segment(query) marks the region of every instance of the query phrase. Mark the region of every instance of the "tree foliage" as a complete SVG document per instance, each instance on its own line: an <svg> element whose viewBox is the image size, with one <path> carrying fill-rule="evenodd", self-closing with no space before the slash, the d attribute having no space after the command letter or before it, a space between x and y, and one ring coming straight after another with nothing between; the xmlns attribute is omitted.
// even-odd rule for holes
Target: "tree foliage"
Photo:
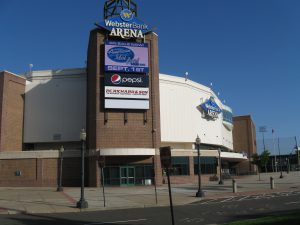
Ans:
<svg viewBox="0 0 300 225"><path fill-rule="evenodd" d="M270 157L270 152L268 150L264 150L259 156L257 153L255 153L252 155L252 159L251 163L257 166L259 170L264 166L265 168L265 172L267 172L266 167Z"/></svg>
<svg viewBox="0 0 300 225"><path fill-rule="evenodd" d="M264 166L265 168L265 172L267 172L267 164L269 160L270 156L270 152L268 150L264 150L261 154L260 156L260 160L261 166Z"/></svg>

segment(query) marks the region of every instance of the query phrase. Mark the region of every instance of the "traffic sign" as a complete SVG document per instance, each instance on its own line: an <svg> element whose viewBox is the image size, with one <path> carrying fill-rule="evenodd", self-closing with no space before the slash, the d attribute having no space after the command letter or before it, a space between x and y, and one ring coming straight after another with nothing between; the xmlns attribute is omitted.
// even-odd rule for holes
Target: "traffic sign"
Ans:
<svg viewBox="0 0 300 225"><path fill-rule="evenodd" d="M160 147L160 156L162 168L170 168L172 166L171 157L171 147L169 146L165 146L167 147Z"/></svg>

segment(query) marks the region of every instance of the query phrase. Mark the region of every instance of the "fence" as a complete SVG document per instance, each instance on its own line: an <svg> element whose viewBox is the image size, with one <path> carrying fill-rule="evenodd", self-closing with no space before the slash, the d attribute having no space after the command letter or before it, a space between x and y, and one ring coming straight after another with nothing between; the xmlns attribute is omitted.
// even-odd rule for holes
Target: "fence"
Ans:
<svg viewBox="0 0 300 225"><path fill-rule="evenodd" d="M299 147L296 137L283 137L279 138L268 138L257 140L257 150L258 154L262 153L264 150L268 150L271 155L269 161L267 165L267 171L263 167L262 170L263 172L269 172L284 171L288 172L291 170L299 170L300 161L299 152Z"/></svg>

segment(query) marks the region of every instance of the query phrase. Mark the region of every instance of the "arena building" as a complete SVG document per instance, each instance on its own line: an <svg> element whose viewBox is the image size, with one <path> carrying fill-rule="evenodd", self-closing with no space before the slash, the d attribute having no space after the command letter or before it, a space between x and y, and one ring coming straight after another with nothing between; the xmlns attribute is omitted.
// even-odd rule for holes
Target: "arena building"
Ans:
<svg viewBox="0 0 300 225"><path fill-rule="evenodd" d="M90 33L86 68L34 71L21 75L16 75L7 71L0 72L0 98L1 102L0 115L0 186L56 186L59 176L60 157L63 157L63 186L80 186L82 143L79 132L86 130L85 172L87 186L100 186L101 176L98 161L105 159L104 178L105 185L142 185L155 183L159 185L165 182L165 176L161 163L159 147L171 146L172 163L171 176L171 183L197 182L197 152L194 145L197 135L201 140L201 170L204 178L209 179L220 175L218 169L221 163L223 174L246 173L245 166L240 167L248 158L248 149L234 148L233 137L233 121L231 108L220 101L211 88L181 77L159 74L158 59L158 35L151 31L150 27L135 17L137 8L133 1L125 1L127 5L118 5L119 1L107 1L115 10L105 6L105 21ZM126 31L134 24L133 32ZM58 149L66 149L61 155Z"/></svg>

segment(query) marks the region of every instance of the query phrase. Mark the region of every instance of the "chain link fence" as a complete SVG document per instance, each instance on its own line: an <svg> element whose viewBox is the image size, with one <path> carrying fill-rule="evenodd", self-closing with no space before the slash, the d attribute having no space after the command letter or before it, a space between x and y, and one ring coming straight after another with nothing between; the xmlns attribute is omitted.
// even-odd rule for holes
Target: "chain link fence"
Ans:
<svg viewBox="0 0 300 225"><path fill-rule="evenodd" d="M267 171L263 167L262 170L264 172L272 172L286 171L286 172L299 170L300 166L299 146L297 142L298 141L296 137L282 137L278 138L265 138L257 140L257 153L260 154L265 150L268 150L270 153L270 157L269 161L267 165Z"/></svg>

